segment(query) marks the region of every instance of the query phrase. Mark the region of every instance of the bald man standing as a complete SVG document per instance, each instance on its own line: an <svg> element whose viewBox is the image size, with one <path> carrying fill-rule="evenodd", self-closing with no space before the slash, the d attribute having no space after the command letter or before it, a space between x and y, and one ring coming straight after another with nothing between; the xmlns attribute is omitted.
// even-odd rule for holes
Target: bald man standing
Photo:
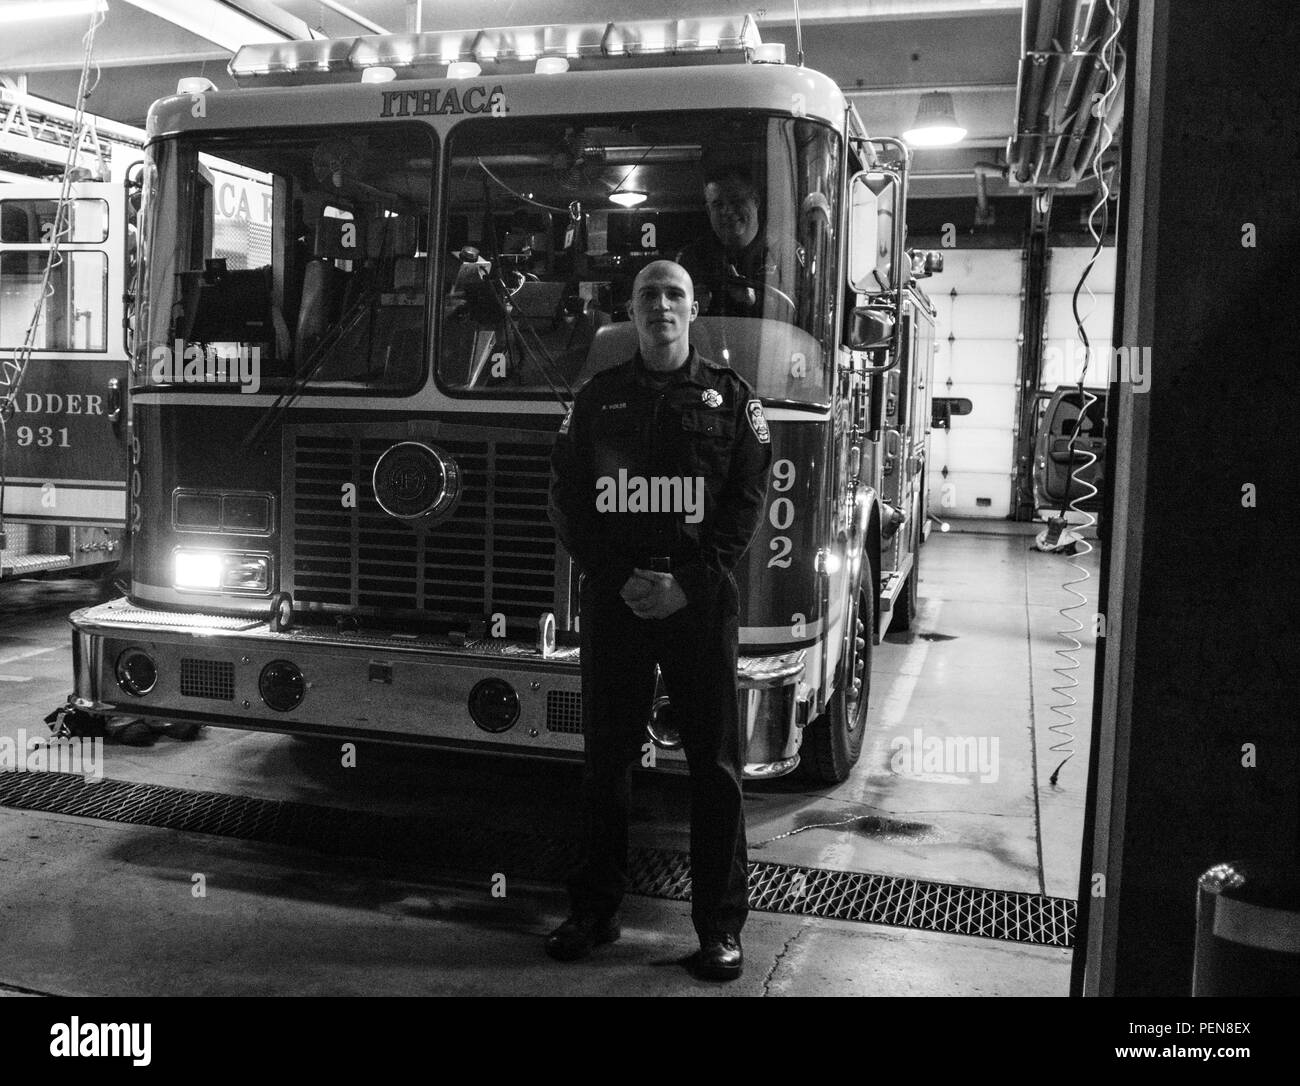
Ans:
<svg viewBox="0 0 1300 1086"><path fill-rule="evenodd" d="M690 344L690 326L698 314L691 278L679 264L658 260L640 271L633 285L632 312L640 347L632 359L594 376L579 392L560 429L552 458L550 520L581 571L581 658L585 771L584 776L585 862L569 883L572 914L546 941L549 955L570 962L619 937L617 910L628 884L628 825L631 767L640 757L654 695L656 663L668 692L690 770L692 918L701 948L689 961L698 976L726 980L739 976L744 965L739 937L748 912L747 857L741 784L744 746L737 700L738 597L734 571L761 522L771 458L770 437L759 399L737 372L704 359Z"/></svg>

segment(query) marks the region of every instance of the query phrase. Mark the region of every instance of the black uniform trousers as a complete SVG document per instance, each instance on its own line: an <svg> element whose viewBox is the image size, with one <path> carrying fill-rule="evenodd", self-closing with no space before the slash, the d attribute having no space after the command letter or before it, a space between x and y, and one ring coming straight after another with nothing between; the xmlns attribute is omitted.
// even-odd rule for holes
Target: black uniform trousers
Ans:
<svg viewBox="0 0 1300 1086"><path fill-rule="evenodd" d="M581 603L581 647L585 765L583 793L587 858L568 886L574 910L606 916L615 912L628 886L628 836L631 766L639 760L649 739L645 727L655 692L655 663L659 665L689 766L693 926L700 935L727 932L738 935L748 914L747 855L742 794L743 745L737 698L737 594L734 579L728 576L708 601L693 603L662 620L638 618L613 589L584 582Z"/></svg>

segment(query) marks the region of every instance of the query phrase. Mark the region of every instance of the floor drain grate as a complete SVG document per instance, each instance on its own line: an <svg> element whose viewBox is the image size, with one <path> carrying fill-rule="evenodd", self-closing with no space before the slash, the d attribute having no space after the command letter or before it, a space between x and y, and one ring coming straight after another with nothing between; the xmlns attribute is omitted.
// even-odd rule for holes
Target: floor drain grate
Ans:
<svg viewBox="0 0 1300 1086"><path fill-rule="evenodd" d="M267 800L112 780L90 781L70 774L5 772L0 773L0 806L243 839L337 855L420 863L455 872L512 872L517 877L549 882L560 881L577 860L572 843L548 835L457 825L454 832L431 832L429 818L386 815L290 801ZM1063 948L1073 947L1078 903L1065 898L937 883L903 877L753 861L750 866L750 900L755 910L896 926ZM630 855L632 893L680 901L690 899L689 858L682 852L634 846Z"/></svg>

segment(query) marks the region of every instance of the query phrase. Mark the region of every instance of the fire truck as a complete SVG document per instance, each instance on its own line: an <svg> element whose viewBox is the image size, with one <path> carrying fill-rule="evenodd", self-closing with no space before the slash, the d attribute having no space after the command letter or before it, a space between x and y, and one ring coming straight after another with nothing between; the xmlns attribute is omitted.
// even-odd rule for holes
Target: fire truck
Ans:
<svg viewBox="0 0 1300 1086"><path fill-rule="evenodd" d="M752 780L803 770L819 781L843 781L861 751L868 713L872 643L915 617L935 313L916 281L936 268L937 256L904 249L909 151L895 139L871 137L830 78L786 60L747 18L416 33L243 47L230 65L240 89L221 93L199 81L154 105L148 119L129 478L134 551L128 596L72 615L76 685L61 726L110 715L543 757L580 759L582 736L576 568L547 521L549 456L574 388L636 349L627 307L636 270L705 236L704 173L722 167L750 179L759 198L765 255L757 274L698 281L692 343L706 356L737 369L762 397L774 450L763 525L741 565L740 696ZM647 757L660 767L685 767L669 701L660 696L647 719ZM724 293L745 299L744 314L711 304ZM216 177L241 179L223 194Z"/></svg>
<svg viewBox="0 0 1300 1086"><path fill-rule="evenodd" d="M0 578L7 579L68 570L111 573L124 557L130 374L126 300L134 255L129 163L139 160L143 134L119 125L79 126L70 119L74 111L20 92L6 81L0 88L0 147L9 162L18 161L45 175L65 165L73 171L67 183L8 173L0 187ZM78 145L69 159L69 143Z"/></svg>

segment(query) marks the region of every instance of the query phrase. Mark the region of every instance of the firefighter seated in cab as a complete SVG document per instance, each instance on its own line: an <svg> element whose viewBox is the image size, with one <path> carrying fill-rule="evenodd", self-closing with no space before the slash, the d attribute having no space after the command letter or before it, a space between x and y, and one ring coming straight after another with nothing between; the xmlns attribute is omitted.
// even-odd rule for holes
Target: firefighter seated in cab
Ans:
<svg viewBox="0 0 1300 1086"><path fill-rule="evenodd" d="M777 285L784 266L781 253L767 237L759 188L744 169L731 163L706 161L703 197L712 232L685 246L677 255L677 262L685 268L694 282L701 315L765 317L792 321L795 302Z"/></svg>

